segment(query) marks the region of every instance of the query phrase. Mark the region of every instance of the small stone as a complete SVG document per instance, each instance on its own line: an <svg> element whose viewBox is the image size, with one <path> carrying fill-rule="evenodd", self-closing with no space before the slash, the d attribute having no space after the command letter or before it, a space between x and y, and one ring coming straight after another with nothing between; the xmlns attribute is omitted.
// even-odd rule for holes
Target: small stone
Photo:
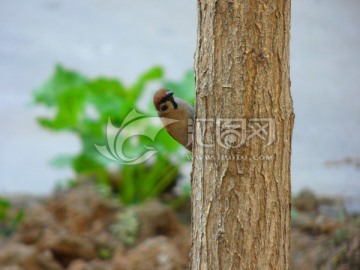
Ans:
<svg viewBox="0 0 360 270"><path fill-rule="evenodd" d="M115 256L113 267L112 270L147 270L151 269L164 270L182 270L187 268L188 262L183 258L179 255L179 251L173 243L166 237L162 236L151 238L143 242L133 249L128 252L125 257L121 254ZM124 259L126 256L126 260Z"/></svg>
<svg viewBox="0 0 360 270"><path fill-rule="evenodd" d="M298 211L302 211L315 212L318 210L319 204L318 200L315 194L311 191L307 189L301 191L299 195L293 200L292 204Z"/></svg>
<svg viewBox="0 0 360 270"><path fill-rule="evenodd" d="M62 266L57 263L50 252L42 252L36 249L35 247L22 244L14 243L10 243L0 250L0 269L9 269L17 267L21 269L32 270L63 270Z"/></svg>

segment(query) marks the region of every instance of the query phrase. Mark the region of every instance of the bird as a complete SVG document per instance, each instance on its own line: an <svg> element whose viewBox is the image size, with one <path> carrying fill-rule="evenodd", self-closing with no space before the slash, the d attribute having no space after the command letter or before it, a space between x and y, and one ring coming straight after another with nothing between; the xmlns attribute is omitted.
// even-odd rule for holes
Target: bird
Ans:
<svg viewBox="0 0 360 270"><path fill-rule="evenodd" d="M164 127L171 136L177 141L184 146L187 150L192 151L192 141L194 117L194 109L192 105L185 101L181 99L174 96L174 92L164 88L160 88L162 89L157 90L154 96L153 101L155 107Z"/></svg>

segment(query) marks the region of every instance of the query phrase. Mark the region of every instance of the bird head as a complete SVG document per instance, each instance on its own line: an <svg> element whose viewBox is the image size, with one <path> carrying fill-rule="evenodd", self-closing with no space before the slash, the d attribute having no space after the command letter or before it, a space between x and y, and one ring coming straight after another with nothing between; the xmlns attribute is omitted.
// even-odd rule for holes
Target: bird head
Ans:
<svg viewBox="0 0 360 270"><path fill-rule="evenodd" d="M173 98L174 93L166 89L162 88L158 90L157 90L154 96L153 103L154 101L154 105L157 111L161 113L165 113L169 111L171 111L177 108L178 104L175 102L174 97Z"/></svg>

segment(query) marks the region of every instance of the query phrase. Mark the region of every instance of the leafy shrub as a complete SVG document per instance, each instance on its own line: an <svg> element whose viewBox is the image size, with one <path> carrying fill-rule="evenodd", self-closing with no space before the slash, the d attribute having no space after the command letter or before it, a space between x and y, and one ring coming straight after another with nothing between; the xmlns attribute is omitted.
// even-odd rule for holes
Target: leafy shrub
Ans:
<svg viewBox="0 0 360 270"><path fill-rule="evenodd" d="M77 175L90 175L95 177L103 189L110 191L115 191L123 203L128 204L140 203L149 198L156 197L173 185L179 174L179 166L186 161L185 154L181 149L180 145L175 141L163 130L158 133L154 142L145 136L137 136L136 140L132 139L126 140L119 129L114 137L110 139L105 127L110 124L121 127L126 118L138 104L148 90L150 83L155 83L174 90L177 95L191 102L193 97L194 85L194 76L192 71L187 72L180 82L174 82L164 79L164 73L162 67L153 67L142 74L132 85L128 86L116 79L103 77L91 79L75 71L68 70L61 66L57 66L52 77L34 92L34 104L43 105L55 112L52 116L43 116L38 119L41 126L55 132L67 131L75 135L81 143L81 151L75 155L63 155L56 158L52 163L57 166L71 166ZM109 144L109 139L114 141L120 139L125 140L122 151L131 155L138 155L145 152L148 145L157 150L156 154L146 162L134 165L127 165L111 160L112 153ZM160 128L159 123L155 124L144 117L145 121L132 122L132 129L141 129L146 134L157 132ZM139 115L155 115L155 110L151 102L144 111L136 109ZM115 187L111 180L111 169L115 170L118 180ZM110 152L108 158L98 152L95 145L104 150Z"/></svg>
<svg viewBox="0 0 360 270"><path fill-rule="evenodd" d="M16 230L24 215L23 211L16 211L13 209L11 209L11 203L7 200L3 198L0 198L0 235L3 236L7 236L5 237L12 235L15 230Z"/></svg>

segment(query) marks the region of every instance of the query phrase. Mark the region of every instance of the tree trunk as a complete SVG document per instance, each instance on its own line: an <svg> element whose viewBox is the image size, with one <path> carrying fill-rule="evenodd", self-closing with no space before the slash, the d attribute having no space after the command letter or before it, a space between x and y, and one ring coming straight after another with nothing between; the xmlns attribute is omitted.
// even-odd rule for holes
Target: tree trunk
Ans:
<svg viewBox="0 0 360 270"><path fill-rule="evenodd" d="M196 78L196 105L195 138L193 154L192 193L192 269L220 269L224 270L237 269L289 269L291 191L290 182L290 169L291 139L294 117L290 92L289 61L290 0L198 0L198 36L195 68Z"/></svg>

